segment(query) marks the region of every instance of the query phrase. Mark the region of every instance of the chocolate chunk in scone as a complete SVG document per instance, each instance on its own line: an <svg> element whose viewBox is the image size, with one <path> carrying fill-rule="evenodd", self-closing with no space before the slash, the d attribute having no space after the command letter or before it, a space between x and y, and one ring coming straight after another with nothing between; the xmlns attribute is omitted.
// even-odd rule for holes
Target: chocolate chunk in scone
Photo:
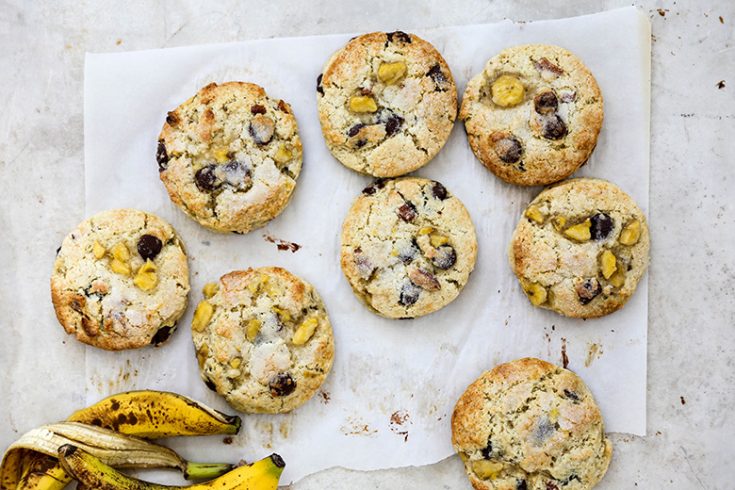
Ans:
<svg viewBox="0 0 735 490"><path fill-rule="evenodd" d="M342 268L355 293L373 311L390 318L414 318L438 310L454 300L467 282L475 263L477 248L474 228L469 215L463 204L439 182L418 178L403 178L395 180L381 180L364 189L349 211L342 228L341 258Z"/></svg>
<svg viewBox="0 0 735 490"><path fill-rule="evenodd" d="M51 279L52 299L58 320L69 334L74 334L81 342L108 350L121 350L162 344L173 334L177 322L186 309L189 286L188 264L183 245L175 231L170 225L155 215L134 209L117 209L100 213L84 221L65 238L57 254Z"/></svg>
<svg viewBox="0 0 735 490"><path fill-rule="evenodd" d="M457 97L455 84L448 66L440 54L431 44L412 34L397 31L390 33L371 33L354 38L330 58L317 80L317 95L319 116L327 147L342 164L356 171L378 177L393 177L405 174L420 168L433 158L444 145L451 131L457 113Z"/></svg>
<svg viewBox="0 0 735 490"><path fill-rule="evenodd" d="M203 88L193 97L168 114L160 135L156 154L160 175L172 201L197 222L213 230L225 232L245 233L262 226L282 212L290 200L301 168L302 150L296 122L289 106L284 101L268 97L262 88L254 84L239 82L229 82L220 85L213 83Z"/></svg>
<svg viewBox="0 0 735 490"><path fill-rule="evenodd" d="M594 149L603 119L603 99L595 79L579 58L563 48L546 45L522 45L505 49L488 61L483 71L470 81L465 91L459 116L464 122L470 146L479 160L496 175L507 182L520 185L545 185L564 179L586 162Z"/></svg>
<svg viewBox="0 0 735 490"><path fill-rule="evenodd" d="M570 371L535 358L525 358L502 364L483 374L467 388L456 404L452 417L452 444L462 460L470 482L476 490L530 490L590 490L604 477L612 457L612 445L605 433L601 413L592 395L581 379Z"/></svg>
<svg viewBox="0 0 735 490"><path fill-rule="evenodd" d="M321 298L313 287L284 269L272 267L231 272L221 277L218 283L208 283L203 289L204 299L197 305L192 322L192 336L203 381L226 400L236 410L251 413L282 413L291 411L309 400L321 385L331 368L334 352L334 343L330 321Z"/></svg>
<svg viewBox="0 0 735 490"><path fill-rule="evenodd" d="M645 217L633 200L614 184L598 179L572 179L546 189L529 204L513 235L509 252L511 265L531 303L571 317L589 318L602 316L621 308L634 292L648 265L649 237Z"/></svg>

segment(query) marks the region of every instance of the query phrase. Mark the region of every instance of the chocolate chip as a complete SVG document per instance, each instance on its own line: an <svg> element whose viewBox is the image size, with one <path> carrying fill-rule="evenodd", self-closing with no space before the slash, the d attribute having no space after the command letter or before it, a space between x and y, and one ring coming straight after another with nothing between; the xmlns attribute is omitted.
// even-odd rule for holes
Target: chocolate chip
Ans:
<svg viewBox="0 0 735 490"><path fill-rule="evenodd" d="M602 288L599 282L596 278L590 278L577 285L576 290L581 304L585 305L589 303L602 292Z"/></svg>
<svg viewBox="0 0 735 490"><path fill-rule="evenodd" d="M221 172L217 173L227 184L239 190L249 190L252 184L251 172L249 167L243 162L233 160L222 166Z"/></svg>
<svg viewBox="0 0 735 490"><path fill-rule="evenodd" d="M409 245L399 250L398 257L402 262L402 263L406 265L412 262L418 253L419 252L419 248L414 238L409 244Z"/></svg>
<svg viewBox="0 0 735 490"><path fill-rule="evenodd" d="M493 148L500 160L506 163L516 163L522 158L523 150L520 140L511 134L494 140Z"/></svg>
<svg viewBox="0 0 735 490"><path fill-rule="evenodd" d="M198 170L195 174L195 182L200 191L205 192L210 192L217 188L220 184L217 180L215 173L215 164L210 164Z"/></svg>
<svg viewBox="0 0 735 490"><path fill-rule="evenodd" d="M159 140L156 155L156 159L158 163L159 168L159 172L165 171L168 165L169 157L163 140Z"/></svg>
<svg viewBox="0 0 735 490"><path fill-rule="evenodd" d="M560 100L565 103L571 102L575 100L576 98L576 91L564 91L566 92L562 92L560 96Z"/></svg>
<svg viewBox="0 0 735 490"><path fill-rule="evenodd" d="M148 234L144 234L138 239L137 246L137 250L140 256L145 260L154 259L160 252L162 248L162 242L158 237Z"/></svg>
<svg viewBox="0 0 735 490"><path fill-rule="evenodd" d="M363 139L359 139L355 144L356 148L360 148L366 145L367 144L367 140Z"/></svg>
<svg viewBox="0 0 735 490"><path fill-rule="evenodd" d="M447 82L447 78L443 71L442 72L441 66L437 63L432 66L429 70L426 75L432 78L437 85L443 84Z"/></svg>
<svg viewBox="0 0 735 490"><path fill-rule="evenodd" d="M427 271L418 267L412 266L408 271L409 280L414 284L427 291L436 291L441 289L441 285L434 275Z"/></svg>
<svg viewBox="0 0 735 490"><path fill-rule="evenodd" d="M206 386L211 390L215 392L217 391L216 388L216 386L213 381L208 378L205 378L204 381Z"/></svg>
<svg viewBox="0 0 735 490"><path fill-rule="evenodd" d="M395 31L390 33L386 33L387 39L385 46L387 47L389 43L397 41L404 43L411 43L412 41L410 35L404 32L400 31Z"/></svg>
<svg viewBox="0 0 735 490"><path fill-rule="evenodd" d="M266 108L262 105L258 104L254 104L256 105L251 106L251 113L255 115L256 114L265 114L266 112Z"/></svg>
<svg viewBox="0 0 735 490"><path fill-rule="evenodd" d="M534 63L534 65L538 71L547 71L552 73L558 76L564 74L564 71L558 66L544 57Z"/></svg>
<svg viewBox="0 0 735 490"><path fill-rule="evenodd" d="M403 306L410 306L414 304L418 301L421 289L412 283L407 281L402 287L400 292L399 299L399 304Z"/></svg>
<svg viewBox="0 0 735 490"><path fill-rule="evenodd" d="M557 140L563 138L567 133L567 128L564 121L556 114L543 117L543 136L548 139Z"/></svg>
<svg viewBox="0 0 735 490"><path fill-rule="evenodd" d="M525 479L517 479L516 484L516 490L528 490L527 483Z"/></svg>
<svg viewBox="0 0 735 490"><path fill-rule="evenodd" d="M487 443L487 444L481 451L481 453L484 459L490 459L493 450L493 446L492 442L489 437Z"/></svg>
<svg viewBox="0 0 735 490"><path fill-rule="evenodd" d="M349 137L353 137L357 135L361 129L366 125L362 123L357 123L348 130L347 134Z"/></svg>
<svg viewBox="0 0 735 490"><path fill-rule="evenodd" d="M287 396L292 393L293 393L296 388L296 383L290 374L281 372L272 377L269 382L269 387L271 395L280 397Z"/></svg>
<svg viewBox="0 0 735 490"><path fill-rule="evenodd" d="M407 201L397 209L396 212L401 219L406 222L410 222L414 220L417 216L417 211L413 203Z"/></svg>
<svg viewBox="0 0 735 490"><path fill-rule="evenodd" d="M362 190L362 193L366 195L371 195L375 194L378 190L383 188L387 179L378 178L373 183Z"/></svg>
<svg viewBox="0 0 735 490"><path fill-rule="evenodd" d="M57 257L61 249L61 246L59 246L56 250L56 255Z"/></svg>
<svg viewBox="0 0 735 490"><path fill-rule="evenodd" d="M566 486L574 480L581 483L581 479L580 478L577 474L573 473L572 473L559 483L563 484L562 485L562 486Z"/></svg>
<svg viewBox="0 0 735 490"><path fill-rule="evenodd" d="M557 485L555 483L551 482L546 482L546 490L559 490Z"/></svg>
<svg viewBox="0 0 735 490"><path fill-rule="evenodd" d="M597 213L590 218L591 225L590 230L591 238L594 240L602 240L608 237L613 227L613 221L611 217L604 213Z"/></svg>
<svg viewBox="0 0 735 490"><path fill-rule="evenodd" d="M575 401L579 401L580 400L579 395L575 392L568 389L564 389L563 391L566 398L568 398Z"/></svg>
<svg viewBox="0 0 735 490"><path fill-rule="evenodd" d="M174 126L178 124L179 120L179 119L178 115L174 112L168 112L167 114L166 121L169 125Z"/></svg>
<svg viewBox="0 0 735 490"><path fill-rule="evenodd" d="M391 114L385 122L385 130L388 137L392 136L399 131L405 119L395 114Z"/></svg>
<svg viewBox="0 0 735 490"><path fill-rule="evenodd" d="M445 200L448 195L446 188L440 183L434 180L432 187L432 196L440 200Z"/></svg>
<svg viewBox="0 0 735 490"><path fill-rule="evenodd" d="M534 105L535 111L539 114L550 114L555 112L558 108L558 101L557 97L553 91L548 90L537 94L534 98Z"/></svg>
<svg viewBox="0 0 735 490"><path fill-rule="evenodd" d="M322 86L322 82L323 74L319 74L317 78L317 85L316 90L319 94L324 95L324 91Z"/></svg>
<svg viewBox="0 0 735 490"><path fill-rule="evenodd" d="M457 258L455 249L449 245L443 245L437 248L437 252L434 258L431 259L434 266L442 270L446 270L452 267L456 262Z"/></svg>
<svg viewBox="0 0 735 490"><path fill-rule="evenodd" d="M258 113L251 121L249 127L249 132L257 145L264 145L271 141L274 134L275 126L273 120L268 117Z"/></svg>
<svg viewBox="0 0 735 490"><path fill-rule="evenodd" d="M168 340L173 332L173 328L167 326L159 329L153 337L150 343L155 346L158 346Z"/></svg>

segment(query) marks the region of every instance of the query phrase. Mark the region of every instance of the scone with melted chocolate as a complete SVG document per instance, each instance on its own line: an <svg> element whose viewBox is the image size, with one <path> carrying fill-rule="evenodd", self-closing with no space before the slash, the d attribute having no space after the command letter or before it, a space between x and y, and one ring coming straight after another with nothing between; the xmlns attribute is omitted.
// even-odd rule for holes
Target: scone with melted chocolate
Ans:
<svg viewBox="0 0 735 490"><path fill-rule="evenodd" d="M302 163L302 148L296 120L289 105L284 101L270 98L259 85L241 82L229 82L221 84L211 83L167 115L158 143L157 158L160 175L172 201L197 222L215 231L245 233L262 226L282 212L288 203L295 187Z"/></svg>
<svg viewBox="0 0 735 490"><path fill-rule="evenodd" d="M605 433L602 416L593 396L580 378L572 372L539 359L526 358L499 365L483 374L471 384L457 402L452 417L452 444L463 461L472 486L477 490L590 490L605 476L612 455L612 445Z"/></svg>
<svg viewBox="0 0 735 490"><path fill-rule="evenodd" d="M58 252L51 279L51 295L57 318L67 333L75 335L81 342L108 350L136 349L150 344L158 345L168 339L186 308L189 289L189 270L182 242L171 225L155 215L134 209L117 209L99 213L84 221L65 238Z"/></svg>
<svg viewBox="0 0 735 490"><path fill-rule="evenodd" d="M634 292L648 265L649 257L649 233L644 214L632 199L616 185L600 179L572 179L546 189L529 204L513 235L509 251L510 264L529 300L536 306L553 310L568 317L589 318L603 316L621 308Z"/></svg>
<svg viewBox="0 0 735 490"><path fill-rule="evenodd" d="M566 178L587 161L596 145L603 119L603 99L595 78L579 58L561 47L537 44L507 48L488 61L483 71L470 81L465 91L460 112L471 148L479 160L498 177L510 183L529 186L549 184Z"/></svg>
<svg viewBox="0 0 735 490"><path fill-rule="evenodd" d="M398 31L390 33L377 32L361 35L351 40L328 60L317 82L318 111L323 133L329 150L343 165L356 171L378 177L395 177L411 172L423 166L435 156L447 141L455 120L457 111L457 97L455 84L447 63L431 44L415 35Z"/></svg>
<svg viewBox="0 0 735 490"><path fill-rule="evenodd" d="M203 292L205 297L196 308L192 323L192 335L202 378L211 389L224 396L227 402L237 410L250 413L279 413L288 412L302 405L313 396L325 379L331 368L334 354L334 340L330 321L321 298L312 286L284 269L275 266L231 272L221 277L219 282L206 285Z"/></svg>
<svg viewBox="0 0 735 490"><path fill-rule="evenodd" d="M477 244L474 227L465 206L439 182L420 178L403 178L395 180L379 180L364 190L351 207L343 224L341 240L341 266L354 292L369 308L388 318L413 318L431 313L443 307L455 299L467 282L476 260Z"/></svg>

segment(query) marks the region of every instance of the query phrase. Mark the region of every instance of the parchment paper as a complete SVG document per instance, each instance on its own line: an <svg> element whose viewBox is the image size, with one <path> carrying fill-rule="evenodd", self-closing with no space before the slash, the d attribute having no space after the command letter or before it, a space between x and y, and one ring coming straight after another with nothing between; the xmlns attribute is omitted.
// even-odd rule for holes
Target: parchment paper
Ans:
<svg viewBox="0 0 735 490"><path fill-rule="evenodd" d="M442 152L416 175L439 180L466 204L477 228L479 251L476 269L458 300L439 312L413 321L389 321L372 314L355 298L340 270L338 256L340 225L351 202L371 180L342 167L329 153L322 138L316 111L315 81L326 59L354 34L278 39L111 54L87 54L85 72L85 166L87 215L113 207L134 207L153 212L170 221L183 237L190 259L192 285L191 304L200 301L202 285L233 269L271 265L283 266L315 285L326 303L336 333L335 367L320 392L304 406L287 415L243 415L243 430L229 445L220 437L171 442L187 456L200 460L257 459L277 450L287 462L284 483L332 466L372 469L433 463L451 454L449 421L454 402L470 382L494 364L533 355L560 364L565 351L570 367L586 381L600 404L609 432L646 433L647 276L625 309L600 320L575 321L530 306L506 261L508 241L523 208L540 189L523 189L501 183L474 158L459 122ZM292 202L278 219L246 236L215 234L197 225L171 203L159 179L155 157L157 136L166 114L208 82L250 81L263 85L271 96L290 101L297 117L304 145L304 165ZM469 78L481 70L487 60L505 46L536 42L562 45L580 56L596 76L605 98L605 121L594 156L576 175L601 177L617 183L647 211L649 176L650 32L648 20L632 7L573 19L410 30L432 42L447 59L462 93ZM169 390L189 395L227 412L234 412L200 381L189 330L191 305L176 334L163 348L113 353L88 348L86 355L87 402L123 390L149 388ZM301 244L299 252L279 251L264 235Z"/></svg>

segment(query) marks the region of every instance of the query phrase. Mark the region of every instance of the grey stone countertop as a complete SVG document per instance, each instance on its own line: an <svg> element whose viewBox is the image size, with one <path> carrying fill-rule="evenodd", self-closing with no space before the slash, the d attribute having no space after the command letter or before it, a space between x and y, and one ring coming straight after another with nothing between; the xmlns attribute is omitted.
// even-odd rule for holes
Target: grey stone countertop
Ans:
<svg viewBox="0 0 735 490"><path fill-rule="evenodd" d="M532 0L404 1L221 1L215 2L130 0L126 2L0 0L0 196L0 332L0 450L21 433L44 422L50 411L61 417L79 407L80 401L61 389L61 380L83 383L83 346L65 336L55 323L46 286L54 252L63 236L83 218L83 73L85 52L117 51L274 37L469 24L507 19L532 20L573 16L629 5L625 0L536 2ZM613 434L615 453L609 472L598 488L735 489L735 227L735 45L735 1L682 1L674 2L636 1L652 22L652 119L650 219L653 240L650 285L648 400L648 437ZM453 457L431 466L367 472L332 469L309 477L292 487L298 490L322 488L469 488L459 458ZM39 284L38 293L28 297L16 294L18 285L26 280ZM38 321L19 321L16 311L38 311ZM32 267L37 254L48 256L47 267ZM63 344L63 349L43 347Z"/></svg>

